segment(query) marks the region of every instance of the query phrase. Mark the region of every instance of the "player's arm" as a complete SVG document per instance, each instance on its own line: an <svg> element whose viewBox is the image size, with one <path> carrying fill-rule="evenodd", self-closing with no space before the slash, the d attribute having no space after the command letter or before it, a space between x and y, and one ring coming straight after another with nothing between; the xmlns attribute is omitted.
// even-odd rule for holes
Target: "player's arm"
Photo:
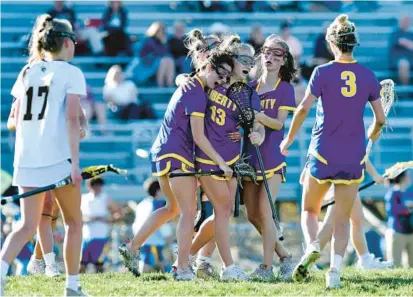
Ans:
<svg viewBox="0 0 413 297"><path fill-rule="evenodd" d="M296 135L303 123L306 117L307 117L312 105L317 98L317 97L313 95L310 91L307 90L306 94L303 100L298 106L294 114L291 125L286 138L291 140L295 140Z"/></svg>
<svg viewBox="0 0 413 297"><path fill-rule="evenodd" d="M378 100L371 101L369 102L373 111L374 117L373 123L371 125L368 130L368 136L371 140L376 141L379 137L382 129L386 122L386 119L382 105L380 100L376 99Z"/></svg>
<svg viewBox="0 0 413 297"><path fill-rule="evenodd" d="M253 145L257 145L259 146L264 142L265 136L265 129L264 125L259 122L255 121L254 124L252 131L254 132L250 133L249 137ZM256 133L257 135L255 138L252 133Z"/></svg>
<svg viewBox="0 0 413 297"><path fill-rule="evenodd" d="M196 87L196 85L193 76L192 78L189 74L183 73L185 74L180 74L176 77L175 82L175 83L178 87L182 88L183 91L186 92L190 90L191 90L191 85L192 87Z"/></svg>
<svg viewBox="0 0 413 297"><path fill-rule="evenodd" d="M379 174L369 159L367 159L366 164L366 170L371 177L372 177L376 184L381 184L384 182L384 178Z"/></svg>
<svg viewBox="0 0 413 297"><path fill-rule="evenodd" d="M270 128L270 129L277 130L281 130L283 127L286 119L288 115L288 111L286 110L279 110L278 113L277 118L273 118L268 116L263 112L257 113L256 116L256 120L260 122L261 124Z"/></svg>
<svg viewBox="0 0 413 297"><path fill-rule="evenodd" d="M15 131L16 129L17 109L19 104L19 100L14 100L14 102L12 104L10 113L8 118L7 125L7 129L11 131Z"/></svg>
<svg viewBox="0 0 413 297"><path fill-rule="evenodd" d="M67 118L67 122L69 142L71 157L72 166L79 167L79 145L80 137L79 133L80 129L80 117L79 113L80 109L79 107L80 95L72 94L67 94L66 100Z"/></svg>

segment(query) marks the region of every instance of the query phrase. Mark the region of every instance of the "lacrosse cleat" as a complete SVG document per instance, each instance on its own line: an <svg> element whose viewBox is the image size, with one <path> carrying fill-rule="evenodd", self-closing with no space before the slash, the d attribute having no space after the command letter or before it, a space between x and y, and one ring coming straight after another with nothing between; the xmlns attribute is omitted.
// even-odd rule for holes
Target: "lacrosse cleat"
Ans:
<svg viewBox="0 0 413 297"><path fill-rule="evenodd" d="M307 249L300 261L295 268L292 275L293 280L299 282L306 280L309 276L309 272L314 264L318 261L321 255L321 253L317 243L315 244L310 244Z"/></svg>
<svg viewBox="0 0 413 297"><path fill-rule="evenodd" d="M330 268L326 274L326 288L331 289L341 288L340 279L340 274L337 269L333 268Z"/></svg>

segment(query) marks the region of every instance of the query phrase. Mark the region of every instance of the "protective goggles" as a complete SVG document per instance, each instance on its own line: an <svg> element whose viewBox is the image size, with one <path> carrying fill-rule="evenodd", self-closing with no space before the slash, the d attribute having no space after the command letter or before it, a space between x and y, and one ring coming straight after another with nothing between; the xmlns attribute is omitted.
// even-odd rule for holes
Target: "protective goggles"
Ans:
<svg viewBox="0 0 413 297"><path fill-rule="evenodd" d="M245 66L252 67L255 65L255 59L253 57L246 55L234 55L235 59L240 63Z"/></svg>

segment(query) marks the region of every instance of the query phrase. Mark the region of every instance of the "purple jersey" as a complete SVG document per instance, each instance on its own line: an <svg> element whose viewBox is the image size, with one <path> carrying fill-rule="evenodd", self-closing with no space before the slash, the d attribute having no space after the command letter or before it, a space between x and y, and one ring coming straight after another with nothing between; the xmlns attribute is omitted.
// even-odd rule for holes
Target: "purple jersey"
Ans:
<svg viewBox="0 0 413 297"><path fill-rule="evenodd" d="M206 108L207 100L203 85L199 78L195 77L196 86L185 93L180 87L175 91L169 103L157 137L151 149L152 162L157 162L166 158L173 158L179 160L189 166L194 168L194 146L190 122L190 116L197 116L204 117Z"/></svg>
<svg viewBox="0 0 413 297"><path fill-rule="evenodd" d="M223 86L218 86L214 89L207 90L208 98L207 107L205 113L205 134L218 154L226 161L228 165L231 165L238 160L240 152L240 142L234 142L228 138L228 133L236 132L239 115L239 111L235 104L225 96L227 88ZM201 149L196 148L196 156L197 166L204 170L208 168L200 166L203 164L216 165ZM252 108L258 111L260 111L259 98L256 92L254 92L251 101Z"/></svg>
<svg viewBox="0 0 413 297"><path fill-rule="evenodd" d="M289 83L279 79L275 85L273 90L260 95L261 111L265 113L268 117L277 118L279 110L294 111L296 110L294 87ZM284 138L284 127L280 130L274 130L268 127L265 127L265 137L264 141L259 148L262 156L267 177L271 177L275 173L279 172L279 170L286 166L285 160L285 156L281 154L279 146ZM250 145L248 147L248 155L251 155L251 161L261 176L255 148ZM259 81L254 81L249 84L259 90Z"/></svg>
<svg viewBox="0 0 413 297"><path fill-rule="evenodd" d="M346 63L335 61L316 67L312 74L311 78L308 85L308 91L319 99L317 103L316 122L313 128L309 152L323 164L338 168L343 164L343 168L357 167L364 164L366 151L364 122L363 117L366 103L380 98L380 85L372 71L354 61L355 62Z"/></svg>

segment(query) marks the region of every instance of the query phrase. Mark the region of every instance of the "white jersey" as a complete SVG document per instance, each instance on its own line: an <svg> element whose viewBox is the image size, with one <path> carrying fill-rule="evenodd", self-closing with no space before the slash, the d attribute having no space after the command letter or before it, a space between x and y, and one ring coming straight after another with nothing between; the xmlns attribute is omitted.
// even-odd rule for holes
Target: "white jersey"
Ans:
<svg viewBox="0 0 413 297"><path fill-rule="evenodd" d="M81 202L81 207L82 215L85 220L95 217L104 217L109 218L109 212L108 208L109 202L109 198L107 194L103 192L98 195L99 196L95 196L90 192L82 195ZM101 238L107 238L109 235L109 227L108 223L102 222L90 222L83 224L83 237L87 240Z"/></svg>
<svg viewBox="0 0 413 297"><path fill-rule="evenodd" d="M13 87L11 93L14 98L19 101L20 105L16 123L17 123L14 163L14 167L29 168L35 168L53 165L70 158L70 152L66 120L66 94L73 94L86 96L86 84L84 76L80 69L64 61L39 61L24 67Z"/></svg>

